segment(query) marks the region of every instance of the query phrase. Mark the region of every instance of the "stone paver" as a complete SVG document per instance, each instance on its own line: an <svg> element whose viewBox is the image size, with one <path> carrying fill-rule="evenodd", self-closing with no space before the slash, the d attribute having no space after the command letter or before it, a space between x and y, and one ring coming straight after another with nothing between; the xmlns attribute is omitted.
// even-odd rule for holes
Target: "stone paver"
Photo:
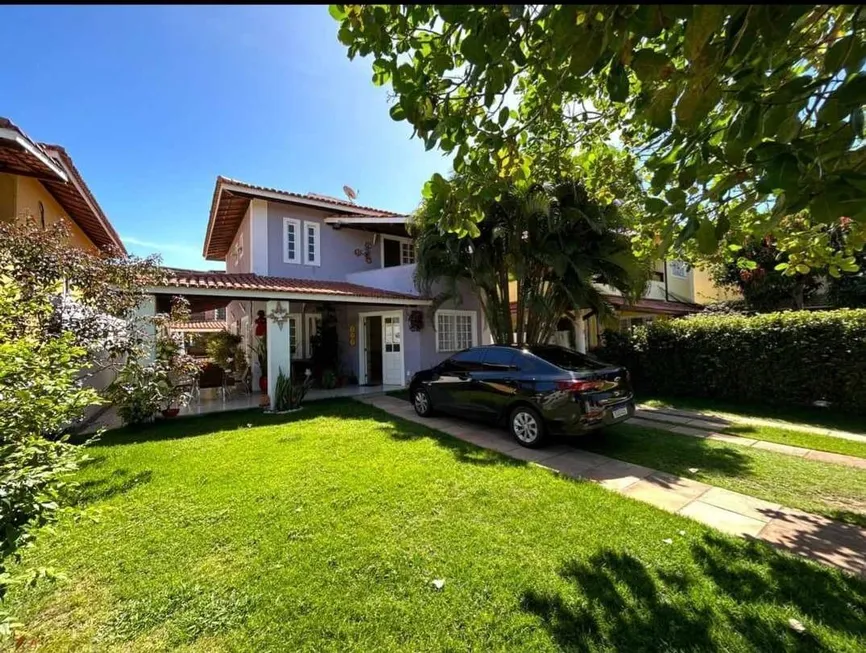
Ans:
<svg viewBox="0 0 866 653"><path fill-rule="evenodd" d="M777 419L752 417L717 411L688 411L670 408L658 408L638 404L638 412L643 411L651 413L661 413L696 420L704 420L721 423L725 427L733 424L760 425L805 432L862 442L866 442L866 434L852 432Z"/></svg>
<svg viewBox="0 0 866 653"><path fill-rule="evenodd" d="M805 457L811 450L807 448L798 447L779 443L764 441L756 441L751 448L766 450L793 456L801 457Z"/></svg>
<svg viewBox="0 0 866 653"><path fill-rule="evenodd" d="M696 487L682 486L678 483L664 482L653 474L630 485L623 491L624 495L649 503L670 512L677 512L709 489L707 485L692 482Z"/></svg>
<svg viewBox="0 0 866 653"><path fill-rule="evenodd" d="M701 438L706 438L709 434L707 431L689 426L678 426L665 429L678 434Z"/></svg>
<svg viewBox="0 0 866 653"><path fill-rule="evenodd" d="M621 491L653 473L653 469L614 459L609 458L607 462L588 470L582 476L596 482L609 489Z"/></svg>
<svg viewBox="0 0 866 653"><path fill-rule="evenodd" d="M751 447L753 445L758 442L757 440L729 434L712 432L707 435L707 439L720 441L741 446Z"/></svg>
<svg viewBox="0 0 866 653"><path fill-rule="evenodd" d="M721 488L711 487L701 498L702 502L768 523L771 518L771 514L781 508L781 504L773 503Z"/></svg>
<svg viewBox="0 0 866 653"><path fill-rule="evenodd" d="M521 447L502 430L448 418L422 418L405 410L406 403L389 397L364 397L356 399L376 406L388 412L445 432L481 447L498 451L510 457L532 463L570 477L597 482L605 488L696 520L730 534L759 538L780 549L866 577L866 529L833 521L827 518L783 507L777 504L652 469L562 445L535 450ZM724 434L709 433L708 437L716 439L736 438L739 442L746 439ZM809 457L820 452L808 452Z"/></svg>
<svg viewBox="0 0 866 653"><path fill-rule="evenodd" d="M791 551L862 576L866 576L866 557L863 552L866 547L866 530L853 526L836 522L827 518L789 509L782 508L771 513L773 517L760 533L759 538L783 550Z"/></svg>
<svg viewBox="0 0 866 653"><path fill-rule="evenodd" d="M806 448L766 441L758 440L733 434L715 432L707 429L718 428L719 424L695 419L683 424L676 424L670 421L669 415L651 410L638 411L643 417L633 419L629 423L644 427L652 428L682 435L719 441L739 446L750 447L782 454L859 468L866 469L866 459L845 455L822 452ZM677 419L683 419L684 415L677 415Z"/></svg>
<svg viewBox="0 0 866 653"><path fill-rule="evenodd" d="M703 502L699 499L690 503L679 510L679 514L689 517L730 534L744 536L757 536L767 524L767 522Z"/></svg>
<svg viewBox="0 0 866 653"><path fill-rule="evenodd" d="M541 465L565 475L574 477L581 476L590 469L596 467L609 460L602 456L588 452L572 450L566 453L563 453L545 460Z"/></svg>
<svg viewBox="0 0 866 653"><path fill-rule="evenodd" d="M651 410L642 409L638 409L634 412L636 416L645 419L650 419L654 421L665 422L676 424L686 424L693 420L691 417L687 417L659 412Z"/></svg>

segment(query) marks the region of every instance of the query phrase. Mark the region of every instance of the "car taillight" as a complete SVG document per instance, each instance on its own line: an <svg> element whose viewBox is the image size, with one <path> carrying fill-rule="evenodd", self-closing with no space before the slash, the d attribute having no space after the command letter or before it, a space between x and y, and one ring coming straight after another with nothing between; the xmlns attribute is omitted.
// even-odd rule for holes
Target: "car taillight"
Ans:
<svg viewBox="0 0 866 653"><path fill-rule="evenodd" d="M605 385L602 381L580 380L570 380L566 381L557 381L556 386L558 390L574 392L585 392L599 390Z"/></svg>

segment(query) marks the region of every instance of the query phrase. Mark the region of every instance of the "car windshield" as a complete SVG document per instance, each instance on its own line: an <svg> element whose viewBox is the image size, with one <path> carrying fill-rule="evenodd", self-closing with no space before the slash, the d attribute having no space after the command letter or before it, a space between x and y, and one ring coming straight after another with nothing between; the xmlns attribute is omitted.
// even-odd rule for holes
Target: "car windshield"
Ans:
<svg viewBox="0 0 866 653"><path fill-rule="evenodd" d="M545 361L560 368L572 371L589 370L596 370L608 367L608 365L591 357L576 351L553 345L535 346L528 348L531 353Z"/></svg>

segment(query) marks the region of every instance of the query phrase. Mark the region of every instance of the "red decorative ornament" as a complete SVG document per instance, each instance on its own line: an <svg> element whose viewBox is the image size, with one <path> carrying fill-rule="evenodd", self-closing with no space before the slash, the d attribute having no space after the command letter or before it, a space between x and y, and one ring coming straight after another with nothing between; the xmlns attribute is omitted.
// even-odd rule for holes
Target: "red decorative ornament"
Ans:
<svg viewBox="0 0 866 653"><path fill-rule="evenodd" d="M255 337L261 337L265 336L266 332L267 321L263 310L259 310L257 314L258 316L255 320Z"/></svg>

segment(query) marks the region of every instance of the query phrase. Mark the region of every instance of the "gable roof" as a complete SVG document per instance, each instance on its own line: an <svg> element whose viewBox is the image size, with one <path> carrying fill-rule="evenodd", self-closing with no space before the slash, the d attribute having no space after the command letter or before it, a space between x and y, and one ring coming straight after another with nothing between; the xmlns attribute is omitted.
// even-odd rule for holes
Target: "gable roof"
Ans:
<svg viewBox="0 0 866 653"><path fill-rule="evenodd" d="M65 149L61 146L34 142L17 126L8 119L0 117L0 172L37 178L68 215L100 250L108 252L113 250L126 254L123 243L88 187Z"/></svg>
<svg viewBox="0 0 866 653"><path fill-rule="evenodd" d="M344 215L374 217L402 217L403 214L357 205L346 200L315 194L301 194L279 189L255 185L222 176L217 176L202 255L208 260L225 260L227 254L252 199L259 199L315 208L329 211L331 215Z"/></svg>

